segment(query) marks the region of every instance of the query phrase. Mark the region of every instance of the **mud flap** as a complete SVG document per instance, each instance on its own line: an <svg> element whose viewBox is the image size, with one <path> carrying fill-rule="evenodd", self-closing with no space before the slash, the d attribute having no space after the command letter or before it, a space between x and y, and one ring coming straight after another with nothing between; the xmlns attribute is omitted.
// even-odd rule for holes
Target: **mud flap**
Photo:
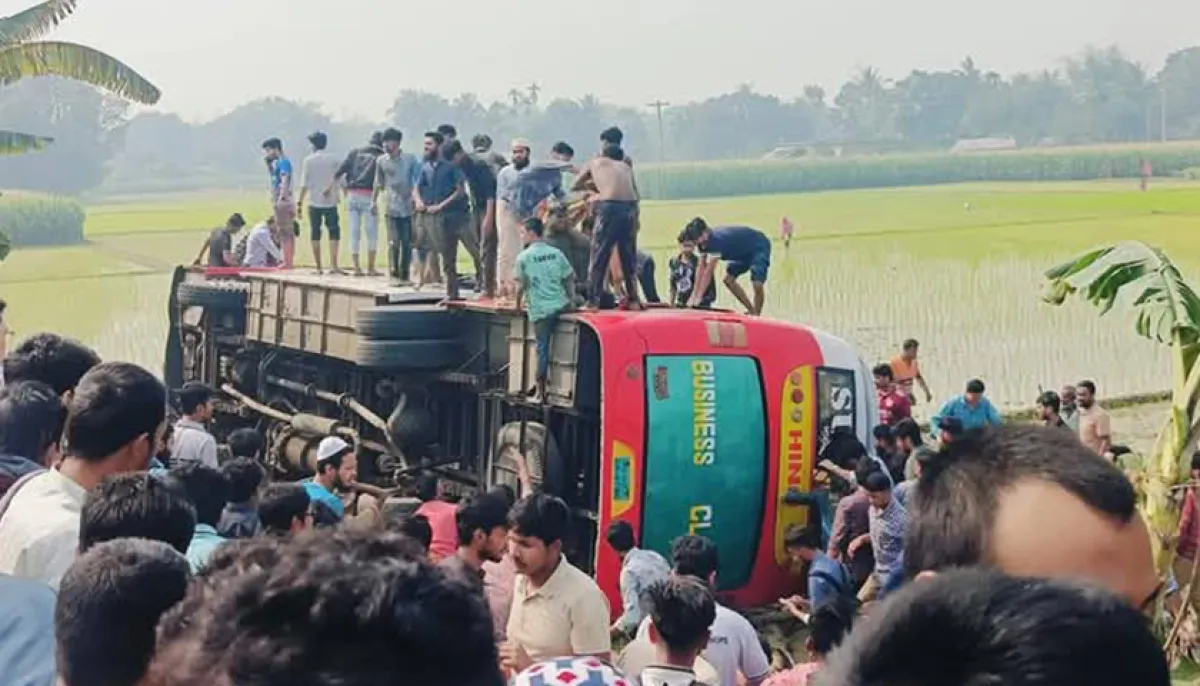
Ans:
<svg viewBox="0 0 1200 686"><path fill-rule="evenodd" d="M186 277L187 271L186 267L178 266L174 271L168 297L168 317L169 323L167 340L165 345L163 369L163 381L168 388L177 389L183 385L183 362L182 339L180 331L180 312L177 292L180 285Z"/></svg>

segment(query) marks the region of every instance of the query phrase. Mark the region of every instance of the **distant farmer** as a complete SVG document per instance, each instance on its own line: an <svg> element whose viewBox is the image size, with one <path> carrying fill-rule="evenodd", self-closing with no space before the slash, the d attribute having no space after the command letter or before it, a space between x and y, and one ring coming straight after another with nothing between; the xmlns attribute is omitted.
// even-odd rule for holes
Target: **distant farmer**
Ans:
<svg viewBox="0 0 1200 686"><path fill-rule="evenodd" d="M695 286L688 307L695 307L699 305L703 295L712 281L717 262L723 260L728 264L724 284L746 309L748 314L757 316L761 314L765 299L765 286L770 266L771 242L761 231L745 226L723 226L711 228L703 218L696 217L684 228L679 240L694 242L702 256ZM749 271L754 294L753 303L736 279Z"/></svg>
<svg viewBox="0 0 1200 686"><path fill-rule="evenodd" d="M572 190L582 190L592 186L596 190L588 191L587 198L595 218L592 240L592 259L589 269L588 305L598 309L611 256L615 250L619 260L624 287L622 308L641 309L637 286L636 224L638 215L638 195L633 179L633 168L624 162L624 152L619 146L609 143L604 146L602 155L591 160L583 167Z"/></svg>
<svg viewBox="0 0 1200 686"><path fill-rule="evenodd" d="M421 163L413 154L401 152L402 131L395 128L389 128L382 133L383 152L377 159L375 180L372 201L372 213L378 215L377 207L380 193L386 191L386 216L388 236L388 269L390 277L394 285L405 285L409 284L413 239L413 218L414 210L412 193L420 175Z"/></svg>
<svg viewBox="0 0 1200 686"><path fill-rule="evenodd" d="M379 156L383 154L381 133L377 131L372 134L367 145L351 151L336 172L336 180L344 180L347 196L347 210L350 238L350 250L356 275L362 275L359 250L361 233L365 232L367 241L368 271L369 275L376 275L375 262L378 243L378 216L373 210L372 201L376 176L376 166Z"/></svg>
<svg viewBox="0 0 1200 686"><path fill-rule="evenodd" d="M245 226L245 218L239 213L234 213L229 218L224 226L213 229L192 265L199 265L207 252L207 267L237 267L239 263L233 250L233 236Z"/></svg>
<svg viewBox="0 0 1200 686"><path fill-rule="evenodd" d="M261 143L270 175L272 208L282 250L282 267L290 269L293 264L295 244L295 235L292 228L297 216L296 202L293 193L293 165L283 152L282 142L277 138L270 138Z"/></svg>
<svg viewBox="0 0 1200 686"><path fill-rule="evenodd" d="M901 353L893 357L890 362L895 382L898 388L908 396L911 402L916 402L913 390L914 382L922 388L926 402L932 402L932 395L922 374L918 359L919 343L916 339L909 338L903 342Z"/></svg>
<svg viewBox="0 0 1200 686"><path fill-rule="evenodd" d="M1149 182L1153 174L1152 164L1148 159L1142 158L1140 165L1140 187L1143 192L1147 191L1148 189Z"/></svg>
<svg viewBox="0 0 1200 686"><path fill-rule="evenodd" d="M959 420L963 431L1000 426L1003 420L997 410L985 396L985 386L983 380L973 379L966 384L965 393L946 402L936 415L930 421L931 429L935 434L939 432L939 425L944 419L953 418Z"/></svg>
<svg viewBox="0 0 1200 686"><path fill-rule="evenodd" d="M302 165L297 217L302 218L305 200L308 200L310 231L314 259L317 273L322 273L322 263L320 247L322 224L327 231L329 236L329 258L331 274L343 274L338 264L340 233L340 220L338 208L339 194L335 179L341 161L339 157L326 150L328 139L325 133L318 131L308 136L313 152L303 160Z"/></svg>
<svg viewBox="0 0 1200 686"><path fill-rule="evenodd" d="M794 224L789 217L784 216L781 221L781 238L785 248L786 249L790 248L790 244L794 234Z"/></svg>

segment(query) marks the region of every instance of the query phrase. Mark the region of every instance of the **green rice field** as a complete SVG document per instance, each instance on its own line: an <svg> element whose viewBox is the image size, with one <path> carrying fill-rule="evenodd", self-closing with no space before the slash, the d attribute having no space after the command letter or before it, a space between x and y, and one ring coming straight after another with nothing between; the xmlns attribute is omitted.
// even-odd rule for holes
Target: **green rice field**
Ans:
<svg viewBox="0 0 1200 686"><path fill-rule="evenodd" d="M891 355L905 337L920 339L926 376L938 397L955 393L970 376L984 379L995 402L1006 407L1029 406L1040 385L1054 387L1083 378L1095 378L1104 397L1165 389L1169 363L1162 350L1134 336L1130 319L1117 312L1102 319L1080 302L1055 310L1039 302L1040 274L1047 267L1093 245L1126 239L1140 239L1164 247L1192 277L1200 276L1200 184L1162 182L1143 194L1130 182L959 185L646 203L641 244L657 257L660 293L666 293L666 266L678 230L694 215L704 216L712 224L735 223L754 226L777 238L781 216L789 216L798 226L790 251L776 240L768 289L767 315L814 325L853 341L869 361ZM96 346L107 357L128 359L158 369L165 337L168 271L176 263L191 263L208 231L236 210L255 220L266 214L266 199L259 193L225 193L174 197L130 198L89 206L84 246L17 250L0 267L0 293L9 303L9 320L18 334L48 329L74 335ZM296 254L311 261L306 237ZM719 303L732 307L733 299L723 292Z"/></svg>

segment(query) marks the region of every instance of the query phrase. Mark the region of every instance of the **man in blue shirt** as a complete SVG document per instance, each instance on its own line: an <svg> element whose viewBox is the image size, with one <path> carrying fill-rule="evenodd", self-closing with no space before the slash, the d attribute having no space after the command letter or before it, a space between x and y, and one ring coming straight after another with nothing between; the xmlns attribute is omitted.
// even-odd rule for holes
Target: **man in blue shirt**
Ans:
<svg viewBox="0 0 1200 686"><path fill-rule="evenodd" d="M4 675L4 683L13 686L52 686L56 683L54 618L55 594L47 585L0 573L0 607L5 608L0 614L0 674Z"/></svg>
<svg viewBox="0 0 1200 686"><path fill-rule="evenodd" d="M464 175L453 163L444 157L442 146L444 139L439 132L426 132L424 144L424 160L418 181L413 190L417 247L433 251L433 259L440 259L443 273L446 280L448 300L459 299L459 285L456 265L458 242L463 241L478 270L479 259L478 238L471 229L469 206ZM423 273L417 283L423 283Z"/></svg>
<svg viewBox="0 0 1200 686"><path fill-rule="evenodd" d="M519 308L522 299L526 300L529 320L535 326L538 367L535 392L539 398L545 399L545 386L548 374L550 347L551 338L559 317L569 306L574 296L574 272L565 255L558 249L543 241L544 223L536 217L525 220L523 227L523 241L527 247L518 255L515 272L518 284L517 303Z"/></svg>
<svg viewBox="0 0 1200 686"><path fill-rule="evenodd" d="M680 235L679 240L694 242L703 258L697 273L696 283L688 307L697 307L712 280L717 261L724 260L727 264L727 271L723 283L746 309L749 315L761 315L765 299L764 285L768 275L770 265L771 243L763 232L744 226L725 226L710 228L704 218L696 217L688 224ZM738 276L750 272L754 296L752 301L737 282Z"/></svg>
<svg viewBox="0 0 1200 686"><path fill-rule="evenodd" d="M283 256L283 267L289 269L293 266L294 244L296 229L297 206L293 194L293 170L292 163L284 154L280 138L270 138L261 143L270 176L272 205L275 224L278 229Z"/></svg>
<svg viewBox="0 0 1200 686"><path fill-rule="evenodd" d="M942 420L948 418L956 418L961 424L961 431L967 431L992 426L999 426L1004 422L999 413L985 396L985 383L978 379L971 379L966 386L965 393L946 402L930 422L932 434L939 434Z"/></svg>
<svg viewBox="0 0 1200 686"><path fill-rule="evenodd" d="M823 550L821 530L813 525L805 528L793 527L785 533L785 547L792 562L802 562L808 564L807 590L808 599L797 596L781 599L781 605L793 615L806 621L807 615L843 596L848 597L853 596L854 589L848 570L839 562L829 557Z"/></svg>
<svg viewBox="0 0 1200 686"><path fill-rule="evenodd" d="M340 521L345 515L345 504L333 490L338 487L347 488L357 479L357 461L352 447L344 440L335 436L330 436L323 439L318 445L316 466L317 473L313 478L302 483L312 503L323 505Z"/></svg>

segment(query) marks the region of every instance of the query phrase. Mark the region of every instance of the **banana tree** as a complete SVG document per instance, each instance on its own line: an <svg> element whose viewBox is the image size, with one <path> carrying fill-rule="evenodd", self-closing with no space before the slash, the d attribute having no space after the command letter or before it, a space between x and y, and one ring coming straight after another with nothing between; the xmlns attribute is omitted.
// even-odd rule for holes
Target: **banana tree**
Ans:
<svg viewBox="0 0 1200 686"><path fill-rule="evenodd" d="M1055 305L1062 304L1070 295L1078 294L1107 313L1121 300L1128 303L1136 314L1136 333L1170 348L1172 360L1171 405L1152 453L1146 456L1141 482L1142 512L1151 530L1156 568L1164 575L1173 558L1180 511L1171 492L1188 478L1191 453L1200 437L1200 363L1200 297L1164 252L1140 242L1124 242L1088 251L1047 271L1045 301ZM1183 587L1190 580L1178 579Z"/></svg>
<svg viewBox="0 0 1200 686"><path fill-rule="evenodd" d="M47 0L16 14L0 18L0 88L25 78L39 76L57 76L84 82L140 104L155 104L161 96L159 89L130 67L114 57L93 48L75 43L37 40L58 25L75 11L78 0ZM32 134L0 129L0 154L16 154L38 150L53 142L51 138ZM7 245L7 238L0 235L0 245Z"/></svg>

